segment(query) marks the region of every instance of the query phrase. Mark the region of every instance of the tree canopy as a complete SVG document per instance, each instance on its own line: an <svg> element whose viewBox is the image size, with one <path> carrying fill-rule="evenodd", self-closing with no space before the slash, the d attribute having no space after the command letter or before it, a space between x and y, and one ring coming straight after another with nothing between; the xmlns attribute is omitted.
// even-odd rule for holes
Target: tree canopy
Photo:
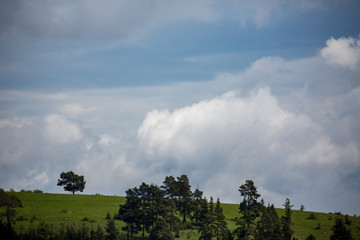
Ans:
<svg viewBox="0 0 360 240"><path fill-rule="evenodd" d="M20 199L15 196L15 195L10 193L6 193L3 189L0 189L0 207L5 209L5 212L2 212L1 215L6 217L6 221L9 228L10 227L14 217L16 216L16 212L15 212L14 208L23 206L22 205L22 203Z"/></svg>
<svg viewBox="0 0 360 240"><path fill-rule="evenodd" d="M68 191L73 193L74 194L78 191L83 192L83 191L85 187L86 181L84 180L84 176L80 176L76 174L72 171L68 171L70 172L62 172L60 175L60 179L58 179L58 181L57 185L60 186L64 186L64 191Z"/></svg>

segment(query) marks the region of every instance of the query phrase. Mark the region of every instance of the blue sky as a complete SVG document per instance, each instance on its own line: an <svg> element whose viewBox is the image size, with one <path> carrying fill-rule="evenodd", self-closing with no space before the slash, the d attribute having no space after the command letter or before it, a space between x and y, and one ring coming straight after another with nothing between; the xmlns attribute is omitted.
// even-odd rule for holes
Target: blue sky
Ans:
<svg viewBox="0 0 360 240"><path fill-rule="evenodd" d="M265 201L280 207L286 197L290 198L297 209L303 203L306 209L317 211L340 211L359 214L360 180L360 73L360 1L294 1L269 0L249 1L127 1L71 1L51 2L18 0L0 2L0 186L6 189L42 189L49 192L62 192L55 184L61 171L74 170L87 178L85 193L124 194L125 190L144 181L161 184L166 175L188 174L193 186L198 185L209 196L219 197L222 201L236 203L241 200L237 188L247 179L253 179Z"/></svg>

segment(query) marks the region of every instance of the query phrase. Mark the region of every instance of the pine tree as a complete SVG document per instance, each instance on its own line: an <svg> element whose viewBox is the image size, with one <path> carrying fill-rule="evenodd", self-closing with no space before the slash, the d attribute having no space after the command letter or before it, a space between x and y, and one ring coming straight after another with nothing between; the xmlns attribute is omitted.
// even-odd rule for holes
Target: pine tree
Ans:
<svg viewBox="0 0 360 240"><path fill-rule="evenodd" d="M150 239L157 240L169 240L174 239L174 237L169 230L168 225L165 218L161 217L159 217L156 221L153 227L150 232Z"/></svg>
<svg viewBox="0 0 360 240"><path fill-rule="evenodd" d="M186 216L190 214L191 210L191 200L192 196L191 185L189 184L189 180L187 176L183 174L179 177L177 177L178 200L178 207L179 211L183 218L183 223L187 222L186 221Z"/></svg>
<svg viewBox="0 0 360 240"><path fill-rule="evenodd" d="M219 198L218 197L216 204L214 213L215 215L215 227L214 236L215 236L217 240L222 239L224 240L228 238L227 237L229 231L227 227L227 224L225 220L225 217L223 212L223 208L221 206Z"/></svg>
<svg viewBox="0 0 360 240"><path fill-rule="evenodd" d="M167 223L168 225L168 230L171 232L178 232L179 230L179 224L180 220L177 216L177 213L175 201L172 199L168 199L164 202L163 206L163 210L162 215Z"/></svg>
<svg viewBox="0 0 360 240"><path fill-rule="evenodd" d="M200 217L199 215L200 222L199 231L201 235L199 239L208 240L212 239L211 238L211 231L209 225L209 214L210 216L209 210L209 206L208 202L206 198L205 198L201 200L201 206Z"/></svg>
<svg viewBox="0 0 360 240"><path fill-rule="evenodd" d="M92 230L91 229L90 235L90 239L93 240L103 240L104 238L104 233L101 227L100 226L99 224L96 231Z"/></svg>
<svg viewBox="0 0 360 240"><path fill-rule="evenodd" d="M257 223L257 228L256 239L259 240L276 240L281 239L281 223L273 204L272 206L264 207L262 209L262 214L260 219Z"/></svg>
<svg viewBox="0 0 360 240"><path fill-rule="evenodd" d="M240 225L235 231L239 239L251 239L254 237L256 229L255 223L255 219L259 216L259 210L261 209L261 205L256 200L261 196L257 192L257 190L252 180L246 180L245 184L241 185L239 188L240 194L244 197L242 202L240 204L239 209L242 216L239 218L237 218L237 225Z"/></svg>
<svg viewBox="0 0 360 240"><path fill-rule="evenodd" d="M203 192L201 191L197 188L194 192L193 197L193 204L192 208L193 212L193 217L191 218L195 219L195 225L198 226L199 222L199 218L201 209L201 205L200 203L202 199Z"/></svg>
<svg viewBox="0 0 360 240"><path fill-rule="evenodd" d="M353 238L350 231L347 229L346 228L344 223L343 222L342 216L335 218L335 223L333 227L332 228L333 233L330 237L330 240L353 240Z"/></svg>
<svg viewBox="0 0 360 240"><path fill-rule="evenodd" d="M108 220L106 228L106 232L109 234L106 236L106 239L111 240L116 240L119 233L119 232L116 227L115 224L115 223L113 219L109 219L111 220Z"/></svg>
<svg viewBox="0 0 360 240"><path fill-rule="evenodd" d="M214 203L212 195L210 198L209 205L209 215L208 219L209 235L209 236L211 240L214 235L215 225L215 210Z"/></svg>
<svg viewBox="0 0 360 240"><path fill-rule="evenodd" d="M68 171L70 172L62 172L60 175L60 179L58 179L58 181L57 185L60 186L64 186L64 190L67 191L72 192L73 195L74 193L78 191L83 192L83 191L85 187L86 181L84 180L84 176L80 176L76 174L72 171Z"/></svg>
<svg viewBox="0 0 360 240"><path fill-rule="evenodd" d="M140 205L141 203L137 193L137 188L132 188L134 189L128 189L126 192L126 200L125 204L121 205L118 213L119 219L124 221L127 225L122 229L127 231L128 237L129 238L133 238L133 235L137 233L141 228L140 224L141 222L141 214Z"/></svg>
<svg viewBox="0 0 360 240"><path fill-rule="evenodd" d="M282 217L282 231L283 239L286 240L291 240L292 234L293 234L293 230L291 228L292 223L291 219L291 215L292 213L291 208L294 206L290 204L290 199L288 198L286 198L285 202L283 205L285 208L285 216Z"/></svg>

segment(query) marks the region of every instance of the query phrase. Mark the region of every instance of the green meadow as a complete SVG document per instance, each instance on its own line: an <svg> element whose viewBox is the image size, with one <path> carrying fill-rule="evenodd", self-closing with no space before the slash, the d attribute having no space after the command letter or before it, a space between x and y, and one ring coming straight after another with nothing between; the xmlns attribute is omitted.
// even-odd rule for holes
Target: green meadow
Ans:
<svg viewBox="0 0 360 240"><path fill-rule="evenodd" d="M36 226L42 221L57 227L64 225L74 224L78 226L84 223L90 227L95 229L99 225L105 228L107 222L106 215L109 212L112 217L117 212L120 204L125 203L125 198L117 196L89 195L55 194L43 193L17 192L16 195L23 203L23 208L16 208L16 228ZM324 239L329 239L332 233L331 228L334 224L335 214L293 210L292 218L294 234L293 236L301 240L312 234L319 240ZM239 216L238 209L238 204L222 204L225 216L230 230L234 230L236 226L235 218ZM360 217L349 216L351 224L346 226L351 229L354 238L360 240ZM180 233L180 238L185 239L193 239L199 235L196 230L187 230ZM119 230L126 225L122 222L117 220L116 224ZM276 209L280 217L284 214L284 209ZM308 219L311 214L313 219Z"/></svg>

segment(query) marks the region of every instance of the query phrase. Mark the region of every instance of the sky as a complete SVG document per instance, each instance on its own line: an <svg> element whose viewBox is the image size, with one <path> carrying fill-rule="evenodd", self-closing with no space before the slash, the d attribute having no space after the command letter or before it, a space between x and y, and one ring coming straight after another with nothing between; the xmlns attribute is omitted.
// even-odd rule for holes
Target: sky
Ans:
<svg viewBox="0 0 360 240"><path fill-rule="evenodd" d="M161 185L166 176L186 174L194 191L197 186L208 197L220 198L220 202L239 203L242 199L237 188L248 179L253 180L263 201L281 207L287 197L297 210L303 204L308 211L332 212L339 211L350 214L360 214L360 61L360 2L355 0L229 0L167 1L163 0L55 1L0 0L0 187L6 189L38 189L52 193L60 193L64 190L56 184L61 172L72 171L85 177L86 185L83 194L125 195L125 191L144 182Z"/></svg>

